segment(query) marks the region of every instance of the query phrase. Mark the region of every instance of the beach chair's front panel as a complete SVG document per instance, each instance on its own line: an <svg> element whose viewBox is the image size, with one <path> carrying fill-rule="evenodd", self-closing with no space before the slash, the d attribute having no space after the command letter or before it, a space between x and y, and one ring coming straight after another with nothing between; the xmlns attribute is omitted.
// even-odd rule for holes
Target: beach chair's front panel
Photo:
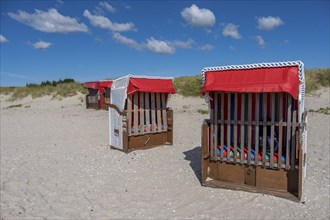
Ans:
<svg viewBox="0 0 330 220"><path fill-rule="evenodd" d="M210 166L209 171L205 170L203 176L206 178L205 172L209 172L210 176L225 181L264 188L289 191L294 194L298 194L298 187L302 172L298 172L301 167L301 145L302 123L298 123L298 103L287 93L241 93L219 92L210 92L210 118L208 131L203 136L208 135L208 149L203 149L203 155L209 155Z"/></svg>
<svg viewBox="0 0 330 220"><path fill-rule="evenodd" d="M88 89L89 92L87 96L86 94L86 108L100 109L99 108L100 104L99 102L100 98L98 92L98 90L96 89Z"/></svg>
<svg viewBox="0 0 330 220"><path fill-rule="evenodd" d="M123 120L123 115L120 114L116 108L111 108L110 106L109 111L109 136L110 140L109 141L111 146L118 149L122 150L124 149L123 138L123 129L124 125Z"/></svg>
<svg viewBox="0 0 330 220"><path fill-rule="evenodd" d="M164 93L157 93L139 92L135 93L127 96L127 113L128 135L130 140L129 144L129 148L144 146L158 145L167 143L172 145L172 127L173 123L172 112L171 110L167 108L167 104L168 94Z"/></svg>

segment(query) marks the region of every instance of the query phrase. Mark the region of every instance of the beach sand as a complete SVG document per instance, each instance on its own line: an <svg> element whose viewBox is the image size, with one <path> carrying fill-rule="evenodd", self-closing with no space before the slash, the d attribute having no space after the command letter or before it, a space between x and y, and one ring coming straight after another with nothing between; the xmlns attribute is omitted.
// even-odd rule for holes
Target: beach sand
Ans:
<svg viewBox="0 0 330 220"><path fill-rule="evenodd" d="M108 111L85 109L84 96L80 95L55 101L48 97L34 99L30 97L13 102L7 101L8 97L1 94L1 219L175 219L330 219L329 193L330 187L329 129L330 115L308 112L308 133L307 176L305 180L302 202L298 203L268 195L201 186L201 124L208 115L199 113L198 109L208 110L204 98L195 98L172 95L168 105L174 109L174 145L135 151L128 154L112 149L108 146ZM329 89L322 89L317 94L306 96L306 109L314 109L330 106ZM16 104L22 104L22 107L8 108Z"/></svg>

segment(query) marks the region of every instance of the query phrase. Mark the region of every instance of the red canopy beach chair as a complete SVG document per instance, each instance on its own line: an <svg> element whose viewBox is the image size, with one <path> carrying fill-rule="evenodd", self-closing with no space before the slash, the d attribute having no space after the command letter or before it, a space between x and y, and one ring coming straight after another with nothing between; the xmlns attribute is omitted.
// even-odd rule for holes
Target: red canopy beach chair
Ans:
<svg viewBox="0 0 330 220"><path fill-rule="evenodd" d="M302 185L306 170L306 153L307 149L306 140L307 135L306 124L306 112L304 108L305 84L303 63L299 61L290 62L262 63L243 65L236 65L204 68L201 73L203 82L203 91L209 106L210 118L203 123L202 130L202 185L250 191L270 194L298 201L302 198Z"/></svg>
<svg viewBox="0 0 330 220"><path fill-rule="evenodd" d="M83 86L84 88L88 89L88 93L86 96L86 108L89 109L89 108L94 109L100 109L100 105L99 101L100 99L99 92L99 88L100 82L96 81L92 81L94 82L85 82Z"/></svg>
<svg viewBox="0 0 330 220"><path fill-rule="evenodd" d="M111 89L111 102L109 110L109 139L111 147L127 152L137 149L166 144L173 145L173 111L167 105L169 95L175 93L173 85L173 78L160 77L138 76L129 75L124 77L114 80Z"/></svg>

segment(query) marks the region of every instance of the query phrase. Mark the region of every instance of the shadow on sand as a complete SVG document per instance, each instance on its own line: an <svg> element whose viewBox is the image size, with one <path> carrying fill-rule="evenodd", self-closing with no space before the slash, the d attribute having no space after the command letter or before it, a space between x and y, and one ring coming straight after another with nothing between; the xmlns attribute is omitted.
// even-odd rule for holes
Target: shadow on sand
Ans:
<svg viewBox="0 0 330 220"><path fill-rule="evenodd" d="M183 152L185 156L185 158L184 159L190 162L190 165L200 183L201 183L201 146L198 146L190 150Z"/></svg>

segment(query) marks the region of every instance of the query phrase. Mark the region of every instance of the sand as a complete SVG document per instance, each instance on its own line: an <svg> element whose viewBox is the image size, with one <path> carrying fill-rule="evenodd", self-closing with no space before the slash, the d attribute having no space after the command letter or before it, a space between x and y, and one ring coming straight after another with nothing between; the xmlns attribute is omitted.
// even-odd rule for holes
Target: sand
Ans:
<svg viewBox="0 0 330 220"><path fill-rule="evenodd" d="M329 133L330 115L308 112L308 142L307 171L302 202L298 203L268 195L215 188L201 187L200 179L201 123L209 115L196 112L200 109L208 109L203 98L185 98L179 95L172 95L169 105L174 109L174 146L162 146L146 150L139 150L126 154L108 147L108 112L86 109L82 94L58 101L46 97L35 99L27 98L13 102L7 101L8 96L1 95L1 219L209 219L330 219L329 191L330 187ZM318 94L306 97L306 109L314 109L330 106L329 89L322 89ZM22 107L7 108L16 104L22 104Z"/></svg>

